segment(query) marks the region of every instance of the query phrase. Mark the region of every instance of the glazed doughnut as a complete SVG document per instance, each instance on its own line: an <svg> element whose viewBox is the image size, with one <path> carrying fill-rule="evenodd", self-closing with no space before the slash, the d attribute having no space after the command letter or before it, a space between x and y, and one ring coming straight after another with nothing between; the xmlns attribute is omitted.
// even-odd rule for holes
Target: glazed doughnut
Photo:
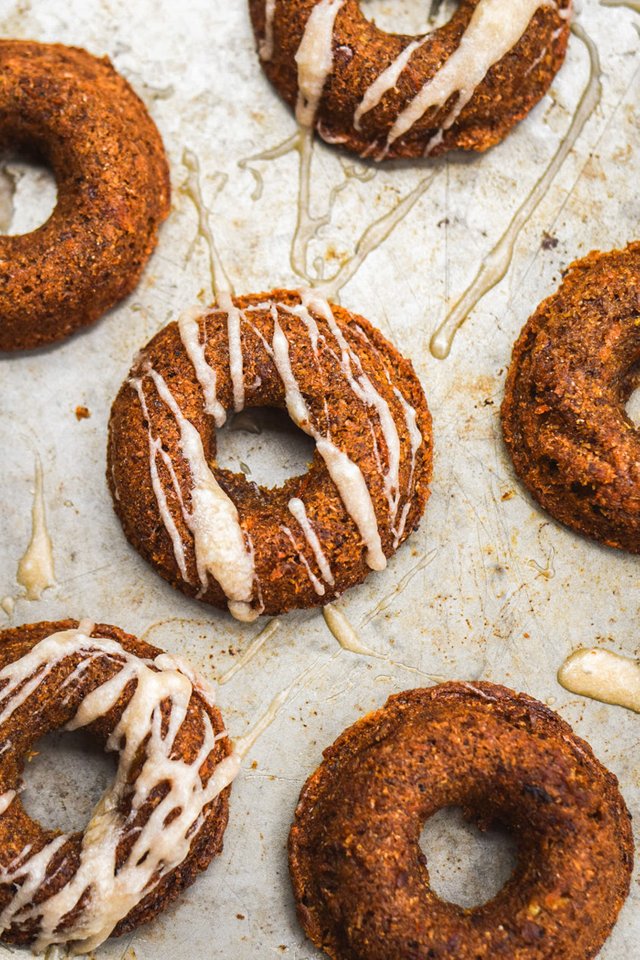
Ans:
<svg viewBox="0 0 640 960"><path fill-rule="evenodd" d="M463 0L447 24L420 37L386 33L364 17L359 0L248 0L262 65L269 80L295 111L300 126L316 129L320 136L364 157L382 158L434 156L455 148L483 151L499 142L543 97L564 60L568 38L572 0Z"/></svg>
<svg viewBox="0 0 640 960"><path fill-rule="evenodd" d="M314 292L276 291L231 300L200 315L192 311L162 330L141 353L114 403L110 423L107 473L115 507L129 541L173 585L244 620L325 604L365 579L370 569L379 570L420 521L426 503L431 472L431 420L421 386L411 366L366 320L326 301ZM317 443L309 472L276 488L259 487L244 476L215 466L215 428L224 425L227 411L248 407L279 407Z"/></svg>
<svg viewBox="0 0 640 960"><path fill-rule="evenodd" d="M514 348L502 410L503 433L516 470L530 492L556 520L607 545L640 553L640 435L625 411L625 403L640 382L640 242L634 242L624 250L592 254L571 265L558 291L542 303L524 328Z"/></svg>
<svg viewBox="0 0 640 960"><path fill-rule="evenodd" d="M0 236L0 351L32 349L61 339L94 321L134 289L155 244L158 227L168 214L170 199L169 173L161 138L142 102L106 59L97 59L82 49L4 39L0 43L0 152L35 154L50 166L57 183L57 204L46 224L24 236Z"/></svg>
<svg viewBox="0 0 640 960"><path fill-rule="evenodd" d="M90 953L109 936L126 934L157 915L188 886L220 851L228 816L228 788L239 767L208 686L193 675L187 664L110 626L68 621L19 627L0 633L0 936L7 943L30 944L37 953L55 944L68 944L76 953ZM46 829L27 815L18 795L26 756L42 736L61 727L70 730L85 728L119 758L116 776L97 806L84 833L65 834Z"/></svg>
<svg viewBox="0 0 640 960"><path fill-rule="evenodd" d="M290 867L299 918L309 938L335 960L496 960L591 960L601 948L629 891L633 857L633 842L629 815L616 780L561 718L532 698L489 683L447 683L431 689L410 691L391 697L383 708L361 719L325 751L323 763L303 787L290 836ZM431 888L428 867L419 843L424 822L445 807L459 807L482 825L497 821L509 830L518 841L518 863L511 877L496 897L469 910L440 899Z"/></svg>

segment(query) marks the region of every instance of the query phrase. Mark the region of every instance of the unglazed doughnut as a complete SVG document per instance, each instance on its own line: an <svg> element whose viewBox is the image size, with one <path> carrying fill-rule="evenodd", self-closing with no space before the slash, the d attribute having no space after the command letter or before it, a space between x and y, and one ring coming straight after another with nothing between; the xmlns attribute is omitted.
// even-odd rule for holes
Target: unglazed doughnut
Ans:
<svg viewBox="0 0 640 960"><path fill-rule="evenodd" d="M463 0L447 24L421 37L387 34L365 18L358 0L248 0L262 65L270 81L295 111L301 127L314 127L327 142L337 143L358 154L377 159L437 155L455 148L482 151L501 141L518 121L525 117L546 92L565 58L572 0Z"/></svg>
<svg viewBox="0 0 640 960"><path fill-rule="evenodd" d="M58 202L49 220L37 230L22 236L0 236L0 351L31 349L63 338L95 320L133 290L154 247L158 228L169 212L170 192L168 169L161 137L141 100L106 59L97 59L82 49L4 39L0 43L0 153L19 151L41 157L51 168L57 182Z"/></svg>
<svg viewBox="0 0 640 960"><path fill-rule="evenodd" d="M335 960L498 960L592 960L606 939L629 890L634 855L630 817L615 779L561 718L532 698L489 683L447 683L435 688L405 692L389 699L384 708L361 719L324 752L324 762L303 787L290 836L290 867L300 922L311 941ZM457 806L481 824L501 822L518 840L518 865L497 897L470 910L442 900L431 890L428 869L419 841L423 825L438 809Z"/></svg>
<svg viewBox="0 0 640 960"><path fill-rule="evenodd" d="M0 937L6 943L29 944L39 953L54 944L68 944L76 953L89 953L108 937L126 934L158 914L189 885L221 849L228 816L229 785L240 768L209 689L183 662L110 626L68 621L19 627L0 633ZM26 756L42 735L57 729L88 729L109 750L119 754L116 778L99 802L84 833L65 834L44 828L27 815L18 795Z"/></svg>
<svg viewBox="0 0 640 960"><path fill-rule="evenodd" d="M200 314L192 311L162 330L140 354L112 409L108 451L108 478L115 507L129 541L173 585L244 620L327 603L363 580L371 569L379 570L420 521L426 503L431 472L431 421L424 394L412 367L366 320L326 301L315 292L278 291L235 299L220 297L225 304ZM215 427L224 424L226 411L266 405L287 410L293 422L317 442L309 472L269 490L215 465Z"/></svg>
<svg viewBox="0 0 640 960"><path fill-rule="evenodd" d="M592 254L571 265L558 291L542 303L524 328L514 348L502 410L504 437L516 471L531 493L554 518L577 531L613 547L640 553L640 435L625 411L625 404L640 381L640 242L632 243L624 250Z"/></svg>

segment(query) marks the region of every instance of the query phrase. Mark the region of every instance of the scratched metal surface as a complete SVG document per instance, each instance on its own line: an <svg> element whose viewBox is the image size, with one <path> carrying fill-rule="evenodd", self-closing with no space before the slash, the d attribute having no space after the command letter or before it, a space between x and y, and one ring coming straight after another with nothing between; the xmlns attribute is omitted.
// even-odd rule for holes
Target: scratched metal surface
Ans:
<svg viewBox="0 0 640 960"><path fill-rule="evenodd" d="M434 418L436 453L433 493L422 527L389 565L343 599L342 608L380 659L356 656L339 648L317 612L289 616L256 658L220 689L220 703L233 735L245 732L279 692L295 683L285 707L255 747L234 791L224 853L178 904L128 942L108 944L99 953L106 958L266 957L317 958L296 925L287 876L285 840L300 785L341 730L394 691L429 682L429 676L494 680L527 691L554 706L619 777L626 798L640 825L639 718L634 714L568 695L555 681L556 670L572 648L599 643L631 656L638 654L638 560L593 545L550 522L518 487L501 443L497 415L512 342L535 305L556 287L563 267L591 249L617 247L636 237L640 220L638 97L640 86L640 17L630 8L584 0L579 20L596 43L603 66L601 99L555 179L517 238L507 277L480 302L444 362L429 354L430 337L501 236L565 136L590 71L585 46L573 36L567 64L542 105L490 155L387 168L365 182L351 177L309 257L326 256L330 273L347 259L362 231L433 169L436 175L409 215L369 258L342 292L343 303L372 319L412 358L426 389ZM295 155L257 166L264 178L262 197L253 200L254 178L238 161L291 135L294 121L260 74L244 0L135 0L0 0L1 34L77 44L112 58L145 99L164 137L172 164L173 210L142 283L131 298L92 329L55 349L0 361L0 597L16 595L15 569L29 539L35 454L41 456L57 583L38 603L19 599L7 625L47 618L87 616L120 625L190 659L211 677L228 669L256 632L171 591L128 546L114 517L104 480L105 433L109 407L137 348L185 306L211 298L207 246L196 239L197 211L185 191L184 148L199 158L202 190L222 258L239 293L301 284L288 263L297 210ZM83 752L66 751L61 765L36 761L27 799L51 823L88 814L87 797L77 798ZM428 847L444 869L448 859L465 869L469 894L481 888L486 862L470 840L452 850L443 827ZM638 956L640 901L636 877L631 899L601 957ZM46 199L14 167L0 179L0 216L9 219L12 185L18 180L15 229ZM346 177L339 154L319 145L314 155L314 211L324 212L330 189ZM235 434L225 442L226 455L265 477L265 437ZM269 446L270 461L294 468L303 454L278 437ZM410 17L425 4L398 1L396 14ZM58 777L61 808L47 799L47 784ZM369 9L388 14L392 1L369 0ZM78 404L90 408L91 418L78 421L73 413Z"/></svg>

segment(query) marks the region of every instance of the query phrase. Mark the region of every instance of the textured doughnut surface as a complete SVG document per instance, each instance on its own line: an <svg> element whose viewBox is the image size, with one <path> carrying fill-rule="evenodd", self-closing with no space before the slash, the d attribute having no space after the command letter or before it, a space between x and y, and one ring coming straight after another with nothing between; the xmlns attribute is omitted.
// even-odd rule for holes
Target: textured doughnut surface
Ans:
<svg viewBox="0 0 640 960"><path fill-rule="evenodd" d="M543 97L564 60L569 32L570 0L463 0L447 24L422 37L385 33L365 17L357 0L248 0L262 65L269 80L296 112L301 124L315 127L322 138L359 154L377 159L436 155L455 148L482 151L499 142Z"/></svg>
<svg viewBox="0 0 640 960"><path fill-rule="evenodd" d="M238 766L210 691L192 675L187 664L111 626L64 621L29 625L0 632L0 938L7 943L30 944L40 953L50 945L72 943L80 953L90 952L109 935L121 936L156 916L196 878L220 851L228 817L229 784ZM26 759L41 737L56 729L84 727L118 757L118 773L97 807L84 833L63 834L43 827L26 814L18 792Z"/></svg>
<svg viewBox="0 0 640 960"><path fill-rule="evenodd" d="M200 317L190 314L164 328L139 355L134 367L113 405L109 434L108 477L117 513L129 540L163 577L185 592L246 619L326 603L364 579L372 568L378 571L419 522L426 503L431 472L431 422L424 394L412 367L367 321L315 295L278 290L237 299ZM317 442L309 472L269 490L215 464L215 427L223 425L227 411L248 407L280 407Z"/></svg>
<svg viewBox="0 0 640 960"><path fill-rule="evenodd" d="M594 253L571 265L558 291L543 302L525 326L515 346L502 409L504 437L518 474L538 502L556 519L575 530L608 545L636 553L640 552L640 435L625 411L625 403L640 381L640 243L636 242L621 251Z"/></svg>
<svg viewBox="0 0 640 960"><path fill-rule="evenodd" d="M426 690L414 690L392 697L382 709L361 719L324 752L324 761L303 788L290 836L290 867L300 921L311 940L335 960L497 960L591 960L601 948L629 891L633 852L630 818L615 779L562 719L532 698L489 683L449 683ZM468 910L442 900L431 890L427 863L418 843L424 822L441 808L457 806L480 823L501 822L518 841L518 863L511 878L496 897L481 906Z"/></svg>
<svg viewBox="0 0 640 960"><path fill-rule="evenodd" d="M154 247L158 227L168 214L170 201L169 175L162 140L142 101L106 59L98 59L81 49L6 39L0 42L0 153L34 154L50 166L57 183L57 204L46 224L24 236L0 236L0 351L31 349L65 338L79 328L92 323L135 288L143 268Z"/></svg>

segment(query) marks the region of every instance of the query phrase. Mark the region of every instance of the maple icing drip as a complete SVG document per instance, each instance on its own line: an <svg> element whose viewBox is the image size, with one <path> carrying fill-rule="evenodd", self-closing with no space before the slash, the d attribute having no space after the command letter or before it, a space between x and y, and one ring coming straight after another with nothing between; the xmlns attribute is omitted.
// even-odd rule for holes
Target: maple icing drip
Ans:
<svg viewBox="0 0 640 960"><path fill-rule="evenodd" d="M333 36L336 18L346 0L321 0L313 8L308 19L295 59L298 70L298 100L296 108L296 118L301 127L313 127L324 87L333 67Z"/></svg>
<svg viewBox="0 0 640 960"><path fill-rule="evenodd" d="M75 654L119 666L118 672L88 693L66 728L72 730L87 726L108 713L131 682L136 685L120 718L107 741L107 750L119 751L116 777L97 805L83 835L77 868L59 890L40 903L33 900L74 835L60 834L35 853L29 845L10 864L0 869L0 882L14 888L12 896L0 914L0 930L37 923L34 950L41 952L56 944L70 943L75 953L89 953L109 937L118 923L173 870L184 861L205 818L205 808L233 781L241 765L237 752L219 762L205 783L200 772L213 753L217 740L208 714L201 710L202 743L193 762L186 763L174 748L196 687L211 704L214 691L202 681L197 681L182 660L163 654L150 661L132 655L117 640L90 636L94 624L82 623L77 629L58 632L41 640L26 655L0 670L0 723L6 723L48 677L53 669ZM166 791L142 824L138 816L150 796L162 784ZM118 849L125 838L134 841L122 863L117 863ZM10 793L0 796L0 815L7 809ZM73 910L74 920L59 931L60 922ZM142 767L134 780L129 774L143 756Z"/></svg>
<svg viewBox="0 0 640 960"><path fill-rule="evenodd" d="M264 38L260 41L259 48L259 55L262 60L267 61L272 59L274 48L274 20L277 0L265 0L265 29Z"/></svg>

